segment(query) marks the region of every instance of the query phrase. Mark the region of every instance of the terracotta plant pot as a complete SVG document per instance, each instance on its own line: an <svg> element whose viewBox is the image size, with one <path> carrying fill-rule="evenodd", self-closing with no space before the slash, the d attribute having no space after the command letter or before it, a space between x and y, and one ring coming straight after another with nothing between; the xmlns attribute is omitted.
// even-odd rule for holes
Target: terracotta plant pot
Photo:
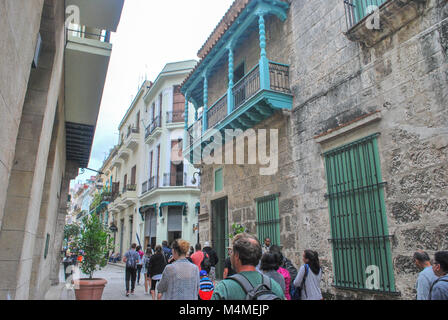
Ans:
<svg viewBox="0 0 448 320"><path fill-rule="evenodd" d="M75 286L75 292L76 300L101 300L104 288L108 281L104 279L80 279L78 280L74 280L73 282Z"/></svg>

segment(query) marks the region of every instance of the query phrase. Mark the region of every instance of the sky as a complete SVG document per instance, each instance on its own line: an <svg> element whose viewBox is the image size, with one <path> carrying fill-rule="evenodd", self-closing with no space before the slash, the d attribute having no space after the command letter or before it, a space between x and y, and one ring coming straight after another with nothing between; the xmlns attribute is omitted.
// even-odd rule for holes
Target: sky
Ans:
<svg viewBox="0 0 448 320"><path fill-rule="evenodd" d="M167 62L171 62L194 59L198 60L197 53L233 2L233 0L125 0L120 23L116 33L112 33L111 40L113 47L106 80L89 164L89 168L98 170L111 149L118 141L118 126L133 100L145 78L154 81ZM73 183L86 180L97 173L87 170L84 174L77 177Z"/></svg>

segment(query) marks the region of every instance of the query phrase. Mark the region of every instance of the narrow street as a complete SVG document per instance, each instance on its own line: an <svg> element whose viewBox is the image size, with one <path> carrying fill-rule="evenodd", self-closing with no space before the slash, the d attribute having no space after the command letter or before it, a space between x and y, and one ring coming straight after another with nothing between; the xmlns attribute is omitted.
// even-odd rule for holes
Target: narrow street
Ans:
<svg viewBox="0 0 448 320"><path fill-rule="evenodd" d="M125 296L125 272L123 266L109 265L102 270L95 272L94 277L97 278L105 278L108 282L104 290L102 300L152 300L151 295L146 295L144 287L144 276L145 275L141 274L140 285L136 285L135 294L128 297ZM75 300L74 291L70 290L64 288L61 296L61 300ZM60 279L61 283L65 283L64 282L63 268L61 266Z"/></svg>

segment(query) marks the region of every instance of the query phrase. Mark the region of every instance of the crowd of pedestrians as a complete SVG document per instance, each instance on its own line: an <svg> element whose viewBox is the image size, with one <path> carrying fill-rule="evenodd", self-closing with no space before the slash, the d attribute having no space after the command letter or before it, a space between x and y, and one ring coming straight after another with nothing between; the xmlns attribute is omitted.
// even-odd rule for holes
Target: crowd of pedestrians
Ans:
<svg viewBox="0 0 448 320"><path fill-rule="evenodd" d="M263 245L255 236L245 233L234 236L232 247L228 247L228 256L224 262L223 280L216 283L216 266L219 261L218 255L208 242L204 242L204 248L198 243L194 248L185 240L175 240L170 247L166 241L152 249L149 245L145 253L135 243L122 259L126 264L126 296L134 294L135 282L139 283L141 270L144 275L145 294L151 294L153 300L291 300L323 300L321 289L322 271L318 253L312 250L305 250L302 254L302 265L298 270L291 261L284 256L279 246L272 245L269 238L264 239ZM416 282L417 300L448 300L448 251L436 252L432 265L429 255L421 250L414 254L415 264L421 271Z"/></svg>

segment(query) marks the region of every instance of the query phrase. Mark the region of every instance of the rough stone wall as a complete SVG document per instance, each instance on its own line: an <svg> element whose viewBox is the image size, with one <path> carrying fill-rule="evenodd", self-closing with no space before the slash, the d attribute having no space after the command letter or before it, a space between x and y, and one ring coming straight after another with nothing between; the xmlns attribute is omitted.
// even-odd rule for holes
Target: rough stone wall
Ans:
<svg viewBox="0 0 448 320"><path fill-rule="evenodd" d="M199 218L200 243L212 240L211 221L211 201L228 197L228 228L234 223L242 223L250 233L256 234L256 204L255 199L269 195L280 193L279 200L281 222L280 227L282 245L289 250L295 247L295 232L291 225L290 217L286 214L291 213L294 205L292 198L294 189L291 157L291 148L288 141L289 131L289 116L279 112L254 127L255 132L259 129L278 129L279 170L277 174L262 176L259 170L263 166L258 163L253 165L248 164L242 165L207 165L203 167L201 179L201 212ZM214 192L214 170L223 167L223 175L224 185L223 190L217 193ZM248 147L246 145L245 154L247 164Z"/></svg>
<svg viewBox="0 0 448 320"><path fill-rule="evenodd" d="M446 1L428 0L423 15L370 48L358 43L349 41L343 33L346 29L343 1L334 2L324 1L320 2L299 0L291 2L290 15L292 22L291 80L294 99L290 141L294 141L293 158L297 184L294 213L291 217L291 224L298 235L296 246L298 252L310 248L319 252L324 269L323 290L327 298L362 298L369 299L390 297L336 289L332 287L332 262L331 247L327 240L330 236L328 204L324 197L326 190L325 170L321 153L324 147L315 142L315 136L373 111L381 111L382 121L369 129L360 129L358 134L362 135L371 130L382 132L379 138L379 149L383 180L388 182L385 192L385 198L389 233L393 235L392 248L396 289L401 292L401 298L411 299L415 296L414 287L417 273L412 260L412 253L418 249L426 250L432 256L435 251L448 249L448 190L447 186L448 176L447 156L448 146L448 115L445 108L448 104L447 47L448 5Z"/></svg>
<svg viewBox="0 0 448 320"><path fill-rule="evenodd" d="M0 55L2 59L0 66L0 74L5 76L0 77L0 136L2 137L0 144L0 184L5 187L8 183L13 163L16 142L31 66L32 61L37 40L37 33L39 31L44 0L38 0L30 2L25 5L23 1L10 0L0 1L0 30L2 30L0 37ZM7 191L7 188L0 188L0 228L2 223Z"/></svg>

